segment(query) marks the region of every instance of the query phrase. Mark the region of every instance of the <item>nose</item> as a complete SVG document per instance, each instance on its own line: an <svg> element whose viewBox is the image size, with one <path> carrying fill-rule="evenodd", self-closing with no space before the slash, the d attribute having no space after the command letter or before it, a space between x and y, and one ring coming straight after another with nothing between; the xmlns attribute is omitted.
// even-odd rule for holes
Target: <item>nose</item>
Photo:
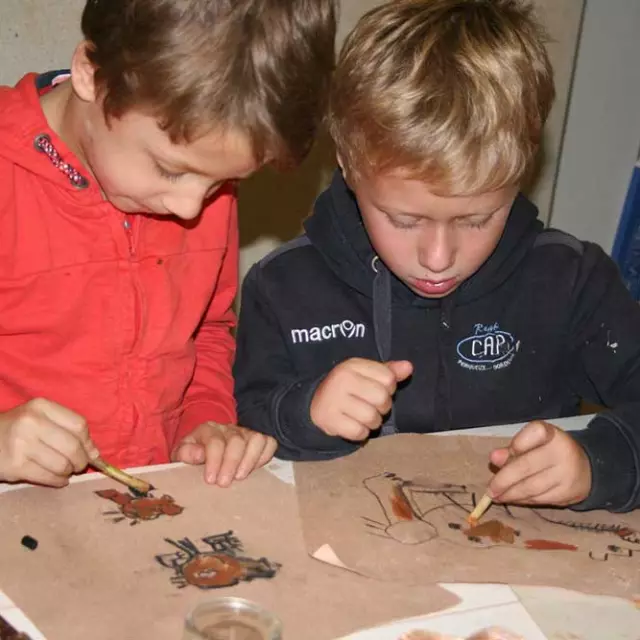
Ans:
<svg viewBox="0 0 640 640"><path fill-rule="evenodd" d="M166 196L163 200L163 204L167 211L175 216L184 220L191 220L196 218L202 212L204 197L201 195L174 194L176 195Z"/></svg>
<svg viewBox="0 0 640 640"><path fill-rule="evenodd" d="M454 264L456 251L454 232L445 224L437 224L426 227L420 238L420 242L418 250L418 258L420 265L426 269L430 274L438 274L446 272Z"/></svg>
<svg viewBox="0 0 640 640"><path fill-rule="evenodd" d="M163 199L163 205L169 212L179 218L186 220L192 220L199 216L204 206L204 201L214 193L219 186L217 183L213 184L207 181L201 180L186 180L180 184L175 186L170 192L166 193Z"/></svg>
<svg viewBox="0 0 640 640"><path fill-rule="evenodd" d="M223 182L207 183L203 182L198 184L191 184L182 188L180 191L176 191L169 194L163 199L163 205L170 213L182 219L187 220L195 219L201 212L204 206L204 202L219 190Z"/></svg>

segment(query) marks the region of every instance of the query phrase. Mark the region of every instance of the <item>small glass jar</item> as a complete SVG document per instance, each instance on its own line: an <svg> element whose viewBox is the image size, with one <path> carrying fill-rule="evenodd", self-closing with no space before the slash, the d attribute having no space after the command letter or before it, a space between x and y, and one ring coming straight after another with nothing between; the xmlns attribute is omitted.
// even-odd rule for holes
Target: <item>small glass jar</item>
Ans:
<svg viewBox="0 0 640 640"><path fill-rule="evenodd" d="M188 615L185 622L185 629L183 640L282 640L282 625L279 619L272 613L256 603L242 598L230 596L217 598L200 603Z"/></svg>

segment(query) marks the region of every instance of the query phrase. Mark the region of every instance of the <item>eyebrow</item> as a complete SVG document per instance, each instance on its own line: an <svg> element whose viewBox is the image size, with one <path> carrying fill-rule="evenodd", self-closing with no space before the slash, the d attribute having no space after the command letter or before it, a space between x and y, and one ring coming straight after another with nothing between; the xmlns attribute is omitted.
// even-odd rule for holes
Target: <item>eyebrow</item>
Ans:
<svg viewBox="0 0 640 640"><path fill-rule="evenodd" d="M495 209L489 212L479 212L467 214L460 215L455 217L459 219L477 217L488 217L493 215L502 208L502 204Z"/></svg>
<svg viewBox="0 0 640 640"><path fill-rule="evenodd" d="M376 205L378 209L387 215L408 217L414 219L433 219L427 214L420 214L404 212L390 211L383 207ZM501 205L489 212L481 212L457 215L452 218L454 219L463 219L479 217L489 217L493 215L505 205Z"/></svg>

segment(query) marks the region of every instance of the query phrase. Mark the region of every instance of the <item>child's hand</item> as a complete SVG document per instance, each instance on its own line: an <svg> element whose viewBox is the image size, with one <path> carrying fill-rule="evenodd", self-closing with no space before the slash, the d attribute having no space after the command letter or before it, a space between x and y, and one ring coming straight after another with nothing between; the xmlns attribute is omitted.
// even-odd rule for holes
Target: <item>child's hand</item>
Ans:
<svg viewBox="0 0 640 640"><path fill-rule="evenodd" d="M98 456L98 451L89 436L85 419L72 411L56 403L42 399L35 399L0 415L0 480L11 482L23 481L56 487L68 485L70 474L82 471L90 460Z"/></svg>
<svg viewBox="0 0 640 640"><path fill-rule="evenodd" d="M200 425L180 442L171 455L172 460L194 465L205 464L205 481L209 484L217 484L222 487L227 487L235 480L245 479L251 472L269 462L276 451L277 443L273 438L243 427L232 425L223 425L212 421Z"/></svg>
<svg viewBox="0 0 640 640"><path fill-rule="evenodd" d="M512 440L508 449L493 450L490 461L500 469L489 485L489 494L494 500L504 503L539 504L566 506L580 502L587 498L591 489L591 468L589 459L581 446L566 433L548 422L535 421L526 425Z"/></svg>
<svg viewBox="0 0 640 640"><path fill-rule="evenodd" d="M311 419L322 431L331 436L337 436L353 441L361 441L368 438L371 431L380 427L384 416L391 410L393 397L398 383L409 377L414 369L409 361L390 361L385 363L357 358L352 358L337 365L319 385L312 400L310 409Z"/></svg>

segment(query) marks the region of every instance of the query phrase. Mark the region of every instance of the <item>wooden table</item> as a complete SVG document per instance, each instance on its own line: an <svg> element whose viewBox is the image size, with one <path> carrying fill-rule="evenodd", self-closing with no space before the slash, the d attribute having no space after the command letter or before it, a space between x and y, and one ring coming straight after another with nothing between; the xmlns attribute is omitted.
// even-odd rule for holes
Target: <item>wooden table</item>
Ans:
<svg viewBox="0 0 640 640"><path fill-rule="evenodd" d="M444 612L394 623L348 636L348 640L396 640L401 633L418 628L422 628L463 637L488 626L499 625L521 635L526 640L640 640L640 610L628 602L612 598L588 596L558 589L535 587L510 587L506 585L446 584L442 586L458 594L462 602L455 607ZM0 614L19 630L29 634L32 640L46 640L38 630L0 590ZM509 436L516 432L522 424L443 433L442 436L463 434ZM284 482L294 484L293 464L275 459L267 468ZM589 415L553 421L567 430L583 429L589 421ZM169 464L132 470L140 474L161 469ZM75 478L73 482L89 482L98 476L92 474ZM4 485L0 484L0 491L20 490L20 486Z"/></svg>

